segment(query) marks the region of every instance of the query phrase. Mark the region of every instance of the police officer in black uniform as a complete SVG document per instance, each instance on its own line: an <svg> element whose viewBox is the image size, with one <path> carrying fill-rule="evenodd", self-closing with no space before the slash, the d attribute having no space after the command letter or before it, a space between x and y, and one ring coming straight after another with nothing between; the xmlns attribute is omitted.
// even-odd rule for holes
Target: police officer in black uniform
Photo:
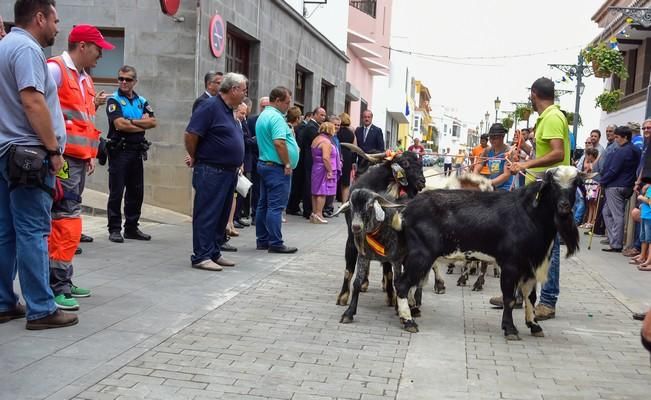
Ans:
<svg viewBox="0 0 651 400"><path fill-rule="evenodd" d="M143 169L143 163L150 143L145 140L145 131L156 127L156 121L153 110L145 98L136 94L133 90L137 82L137 73L134 67L125 65L118 70L118 78L119 88L107 101L107 112L109 124L108 142L107 146L109 166L109 196L107 208L109 239L114 242L122 243L125 239L150 240L151 236L141 232L138 228L138 221L140 217L144 194ZM123 195L125 220L124 227L124 239L121 233L122 218L121 211L121 206Z"/></svg>

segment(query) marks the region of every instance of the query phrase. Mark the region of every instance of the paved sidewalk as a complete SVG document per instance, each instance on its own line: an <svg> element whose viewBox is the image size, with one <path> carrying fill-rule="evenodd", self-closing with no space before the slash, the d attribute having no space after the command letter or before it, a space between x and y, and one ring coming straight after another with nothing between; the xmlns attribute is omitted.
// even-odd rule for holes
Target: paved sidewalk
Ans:
<svg viewBox="0 0 651 400"><path fill-rule="evenodd" d="M429 285L424 295L419 334L403 332L394 311L384 305L379 265L372 266L370 291L362 295L354 324L344 325L337 322L344 309L334 304L343 277L345 229L343 218L332 219L329 225L312 225L292 215L284 228L288 243L301 249L294 255L274 255L254 250L254 229L246 228L233 242L241 251L225 254L239 263L235 268L213 273L189 268L190 226L148 223L142 228L155 237L148 243L129 241L121 246L107 241L101 218L85 225L96 227L96 243L86 245L77 263L77 283L93 288L93 297L81 300L80 324L72 328L38 332L24 330L24 320L0 325L0 399L295 399L587 399L648 399L651 375L649 357L639 344L639 323L631 319L628 305L645 303L630 293L651 292L651 275L638 278L637 291L619 292L627 287L605 280L598 271L619 258L602 257L598 248L562 262L562 293L556 319L542 322L546 337L537 339L528 334L521 309L513 313L523 341L506 343L499 327L501 311L492 309L486 300L498 292L498 280L489 277L483 293L454 286L458 275L447 276L447 295L435 295Z"/></svg>

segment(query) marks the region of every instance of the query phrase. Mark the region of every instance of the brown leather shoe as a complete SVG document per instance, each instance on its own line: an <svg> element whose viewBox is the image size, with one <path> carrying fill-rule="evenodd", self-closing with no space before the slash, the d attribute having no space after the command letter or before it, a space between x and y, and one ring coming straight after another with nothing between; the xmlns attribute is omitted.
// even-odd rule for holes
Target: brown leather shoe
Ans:
<svg viewBox="0 0 651 400"><path fill-rule="evenodd" d="M70 313L65 313L60 310L58 310L51 315L35 320L27 321L26 325L26 329L31 330L40 330L58 328L66 327L78 324L78 318L76 314Z"/></svg>
<svg viewBox="0 0 651 400"><path fill-rule="evenodd" d="M0 323L4 323L14 319L24 318L26 314L26 309L24 305L17 303L14 308L14 309L3 312L0 312Z"/></svg>
<svg viewBox="0 0 651 400"><path fill-rule="evenodd" d="M218 257L220 258L214 261L214 262L219 265L223 267L233 267L235 266L235 262L228 260L223 257Z"/></svg>
<svg viewBox="0 0 651 400"><path fill-rule="evenodd" d="M534 309L535 318L539 321L551 319L555 318L555 308L547 306L547 305L540 303Z"/></svg>

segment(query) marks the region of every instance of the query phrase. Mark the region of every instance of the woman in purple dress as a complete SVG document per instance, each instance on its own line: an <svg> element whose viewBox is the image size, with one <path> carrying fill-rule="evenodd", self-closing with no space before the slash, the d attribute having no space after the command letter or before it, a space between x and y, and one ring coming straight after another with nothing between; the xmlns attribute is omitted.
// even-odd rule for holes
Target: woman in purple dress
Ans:
<svg viewBox="0 0 651 400"><path fill-rule="evenodd" d="M336 195L337 187L337 182L341 174L341 159L337 148L334 144L332 139L335 133L335 125L329 122L324 122L319 129L319 134L313 141L311 145L311 152L313 160L313 164L311 174L311 183L312 205L313 212L310 218L310 222L317 224L328 224L322 213L325 204L326 196Z"/></svg>

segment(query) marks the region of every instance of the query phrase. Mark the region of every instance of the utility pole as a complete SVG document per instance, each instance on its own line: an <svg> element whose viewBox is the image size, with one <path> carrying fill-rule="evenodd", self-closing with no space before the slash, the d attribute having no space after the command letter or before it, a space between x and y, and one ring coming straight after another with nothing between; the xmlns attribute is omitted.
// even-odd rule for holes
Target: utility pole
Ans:
<svg viewBox="0 0 651 400"><path fill-rule="evenodd" d="M576 65L568 64L549 64L550 67L555 68L565 73L571 78L576 78L576 95L573 127L573 131L576 140L578 134L578 127L579 117L580 99L586 85L582 83L582 78L591 76L595 73L589 65L585 64L584 59L580 52L578 56L578 61Z"/></svg>

